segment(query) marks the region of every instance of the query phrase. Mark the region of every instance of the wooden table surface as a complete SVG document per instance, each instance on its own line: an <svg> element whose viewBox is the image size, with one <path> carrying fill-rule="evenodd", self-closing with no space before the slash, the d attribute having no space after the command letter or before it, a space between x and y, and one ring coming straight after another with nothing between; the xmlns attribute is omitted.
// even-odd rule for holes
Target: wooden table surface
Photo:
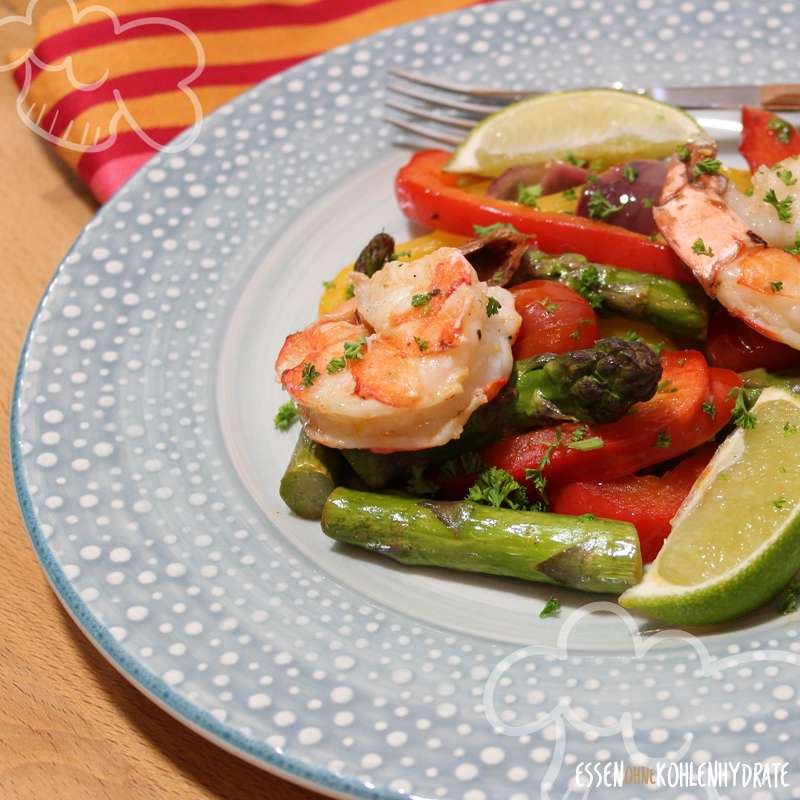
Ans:
<svg viewBox="0 0 800 800"><path fill-rule="evenodd" d="M233 800L314 800L320 796L287 783L236 758L198 736L155 706L115 671L72 622L50 588L31 547L17 504L8 457L6 452L0 460L0 529L2 561L0 584L0 799L5 800L77 800L149 798L229 798ZM96 203L50 152L16 117L16 91L8 73L0 77L0 163L4 186L0 199L0 232L3 255L3 289L0 307L0 436L6 447L13 378L21 345L38 301L57 264L96 209ZM26 1L0 2L0 17L25 10ZM9 41L0 32L0 55L21 42Z"/></svg>

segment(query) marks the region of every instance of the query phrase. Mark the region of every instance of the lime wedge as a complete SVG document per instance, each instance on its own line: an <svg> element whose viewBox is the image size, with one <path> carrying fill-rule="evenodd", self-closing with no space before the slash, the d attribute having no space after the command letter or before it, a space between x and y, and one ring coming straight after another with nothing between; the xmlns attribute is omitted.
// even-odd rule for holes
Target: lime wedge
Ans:
<svg viewBox="0 0 800 800"><path fill-rule="evenodd" d="M506 107L485 119L471 131L445 168L448 172L471 173L494 177L515 165L564 159L570 154L588 161L601 160L607 165L635 158L662 158L702 130L695 119L679 109L644 96L611 89L599 89L554 93L532 97Z"/></svg>
<svg viewBox="0 0 800 800"><path fill-rule="evenodd" d="M765 389L753 409L757 421L753 428L738 429L725 440L677 513L669 537L642 582L620 595L620 604L671 624L702 625L733 619L761 605L785 586L800 567L800 398L782 389Z"/></svg>

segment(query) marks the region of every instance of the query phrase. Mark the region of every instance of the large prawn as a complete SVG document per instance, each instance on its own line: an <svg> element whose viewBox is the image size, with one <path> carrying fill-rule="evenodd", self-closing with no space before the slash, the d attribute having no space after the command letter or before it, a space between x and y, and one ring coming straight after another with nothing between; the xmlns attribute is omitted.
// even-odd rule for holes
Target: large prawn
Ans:
<svg viewBox="0 0 800 800"><path fill-rule="evenodd" d="M763 167L754 176L752 197L741 193L718 172L715 141L702 139L688 144L682 158L676 156L670 164L659 204L653 211L657 226L667 241L689 267L708 294L753 328L768 337L800 350L800 260L790 252L800 233L800 159L791 159L770 169Z"/></svg>
<svg viewBox="0 0 800 800"><path fill-rule="evenodd" d="M356 296L332 312L287 338L276 360L277 377L297 403L307 434L316 441L337 448L363 448L377 450L412 450L441 445L458 436L473 410L492 399L507 381L513 365L511 346L522 322L514 307L513 297L507 290L480 282L473 268L457 248L442 248L411 263L390 262L371 277L356 272L351 277Z"/></svg>

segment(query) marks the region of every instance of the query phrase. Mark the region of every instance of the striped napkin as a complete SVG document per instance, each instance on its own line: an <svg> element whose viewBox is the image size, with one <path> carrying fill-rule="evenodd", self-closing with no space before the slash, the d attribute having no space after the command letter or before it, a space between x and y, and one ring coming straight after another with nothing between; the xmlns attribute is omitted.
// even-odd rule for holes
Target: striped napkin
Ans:
<svg viewBox="0 0 800 800"><path fill-rule="evenodd" d="M475 4L476 0L273 0L269 3L246 0L85 0L76 4L65 3L34 19L37 42L33 50L11 52L9 59L31 127L55 146L57 151L102 203L161 146L202 116L264 79L318 53L385 28L423 17ZM183 92L182 84L191 88L191 93ZM31 24L20 16L20 24Z"/></svg>

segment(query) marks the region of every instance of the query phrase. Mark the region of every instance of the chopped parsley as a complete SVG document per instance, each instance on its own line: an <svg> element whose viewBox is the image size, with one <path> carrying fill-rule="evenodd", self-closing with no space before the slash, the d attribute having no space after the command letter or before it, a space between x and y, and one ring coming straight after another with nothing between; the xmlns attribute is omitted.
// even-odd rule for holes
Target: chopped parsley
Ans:
<svg viewBox="0 0 800 800"><path fill-rule="evenodd" d="M779 611L780 614L785 615L797 611L800 606L800 580L795 577L786 588L783 597Z"/></svg>
<svg viewBox="0 0 800 800"><path fill-rule="evenodd" d="M322 284L325 290L329 290L333 288L335 285L335 281L333 280L323 280Z"/></svg>
<svg viewBox="0 0 800 800"><path fill-rule="evenodd" d="M795 241L795 243L793 247L786 248L786 252L792 255L796 256L800 255L800 234L797 234Z"/></svg>
<svg viewBox="0 0 800 800"><path fill-rule="evenodd" d="M671 437L664 431L659 431L654 446L660 448L669 448L671 445Z"/></svg>
<svg viewBox="0 0 800 800"><path fill-rule="evenodd" d="M346 366L346 362L345 358L341 357L337 357L330 360L326 367L326 371L330 374L335 374L342 371Z"/></svg>
<svg viewBox="0 0 800 800"><path fill-rule="evenodd" d="M302 384L307 387L311 387L316 379L320 374L312 362L307 362L303 364L302 375Z"/></svg>
<svg viewBox="0 0 800 800"><path fill-rule="evenodd" d="M577 442L581 441L587 437L589 431L587 427L583 425L581 425L572 432L570 436L570 442Z"/></svg>
<svg viewBox="0 0 800 800"><path fill-rule="evenodd" d="M689 147L685 144L681 144L676 148L676 152L678 157L680 161L685 162L689 161L690 155Z"/></svg>
<svg viewBox="0 0 800 800"><path fill-rule="evenodd" d="M560 426L556 430L556 441L546 445L545 451L536 468L526 468L524 473L526 481L531 481L534 487L541 497L541 502L539 505L539 510L545 510L547 503L546 490L547 480L543 473L544 468L550 463L552 454L562 443L562 436Z"/></svg>
<svg viewBox="0 0 800 800"><path fill-rule="evenodd" d="M597 189L591 193L587 206L588 214L590 218L595 219L605 220L622 209L622 205L613 205L605 196L601 190Z"/></svg>
<svg viewBox="0 0 800 800"><path fill-rule="evenodd" d="M429 346L429 342L414 335L414 340L420 352L424 352L428 350Z"/></svg>
<svg viewBox="0 0 800 800"><path fill-rule="evenodd" d="M784 435L792 435L798 432L798 426L795 425L787 421L783 428Z"/></svg>
<svg viewBox="0 0 800 800"><path fill-rule="evenodd" d="M570 282L570 288L576 291L589 302L594 309L599 309L603 304L603 297L600 291L601 287L601 282L600 275L597 268L592 265L581 270L579 275L576 280Z"/></svg>
<svg viewBox="0 0 800 800"><path fill-rule="evenodd" d="M486 308L487 317L492 317L500 311L501 305L497 299L493 297L489 297Z"/></svg>
<svg viewBox="0 0 800 800"><path fill-rule="evenodd" d="M477 452L471 451L457 457L450 459L442 464L439 470L443 477L450 479L465 475L470 476L478 475L487 468Z"/></svg>
<svg viewBox="0 0 800 800"><path fill-rule="evenodd" d="M483 226L476 224L473 225L473 232L478 236L485 236L497 231L504 229L509 229L515 232L519 232L514 226L509 223L498 222L487 226Z"/></svg>
<svg viewBox="0 0 800 800"><path fill-rule="evenodd" d="M412 295L411 302L412 307L419 307L427 305L433 298L441 293L441 290L435 288L428 292Z"/></svg>
<svg viewBox="0 0 800 800"><path fill-rule="evenodd" d="M569 333L569 337L577 340L581 334L581 328L585 325L594 323L592 319L582 318L577 321L576 327L573 331Z"/></svg>
<svg viewBox="0 0 800 800"><path fill-rule="evenodd" d="M709 416L712 421L716 419L716 405L712 402L703 402L701 406L702 412Z"/></svg>
<svg viewBox="0 0 800 800"><path fill-rule="evenodd" d="M706 157L697 161L694 168L694 177L698 178L703 175L714 175L719 173L722 166L721 161L710 157Z"/></svg>
<svg viewBox="0 0 800 800"><path fill-rule="evenodd" d="M778 199L774 189L770 189L763 197L763 201L775 208L778 218L782 222L790 222L792 217L791 210L793 199L790 195L781 200Z"/></svg>
<svg viewBox="0 0 800 800"><path fill-rule="evenodd" d="M692 249L696 254L708 256L712 256L713 252L710 246L707 246L704 242L702 238L698 238L692 245Z"/></svg>
<svg viewBox="0 0 800 800"><path fill-rule="evenodd" d="M274 427L280 431L287 431L299 418L297 407L295 403L290 400L280 406L274 418Z"/></svg>
<svg viewBox="0 0 800 800"><path fill-rule="evenodd" d="M773 116L768 125L768 130L774 133L779 142L786 144L790 143L794 130L791 124L785 120L777 116Z"/></svg>
<svg viewBox="0 0 800 800"><path fill-rule="evenodd" d="M774 500L772 504L775 510L779 511L784 509L788 503L788 499L781 497Z"/></svg>
<svg viewBox="0 0 800 800"><path fill-rule="evenodd" d="M756 415L752 413L751 408L756 399L751 395L742 387L734 387L729 393L729 397L736 397L735 404L732 413L731 418L735 425L744 429L750 429L755 427L757 420Z"/></svg>
<svg viewBox="0 0 800 800"><path fill-rule="evenodd" d="M395 251L389 256L389 260L392 261L398 260L402 258L409 258L411 255L411 251Z"/></svg>
<svg viewBox="0 0 800 800"><path fill-rule="evenodd" d="M355 288L353 284L349 283L347 287L345 295L346 299L350 299L354 297L355 295Z"/></svg>
<svg viewBox="0 0 800 800"><path fill-rule="evenodd" d="M783 281L771 281L770 284L770 288L773 293L777 293L781 291L783 287Z"/></svg>
<svg viewBox="0 0 800 800"><path fill-rule="evenodd" d="M505 507L515 510L522 510L530 507L526 488L515 480L506 470L494 467L490 467L481 473L476 483L471 487L467 496L468 500L497 508Z"/></svg>
<svg viewBox="0 0 800 800"><path fill-rule="evenodd" d="M652 199L648 197L644 197L641 201L642 208L643 207L647 209L652 208L653 204L653 200Z"/></svg>
<svg viewBox="0 0 800 800"><path fill-rule="evenodd" d="M573 153L566 153L566 161L571 164L578 167L582 168L586 166L588 160L576 157Z"/></svg>
<svg viewBox="0 0 800 800"><path fill-rule="evenodd" d="M637 342L642 342L644 341L643 337L636 332L632 330L628 330L623 336L626 341Z"/></svg>
<svg viewBox="0 0 800 800"><path fill-rule="evenodd" d="M623 167L622 171L623 175L628 182L632 184L638 179L639 172L629 163Z"/></svg>
<svg viewBox="0 0 800 800"><path fill-rule="evenodd" d="M344 345L344 358L347 360L360 360L363 356L363 349L366 344L366 338L362 336L357 342L346 342Z"/></svg>
<svg viewBox="0 0 800 800"><path fill-rule="evenodd" d="M657 392L662 393L674 393L678 391L678 387L674 386L673 381L668 379L666 379L660 383L657 387Z"/></svg>
<svg viewBox="0 0 800 800"><path fill-rule="evenodd" d="M797 183L797 179L790 170L786 169L777 169L776 172L777 177L787 186L792 186Z"/></svg>
<svg viewBox="0 0 800 800"><path fill-rule="evenodd" d="M542 188L540 184L528 185L528 186L520 184L517 189L517 195L516 200L520 203L534 208L538 208L538 199L542 194Z"/></svg>
<svg viewBox="0 0 800 800"><path fill-rule="evenodd" d="M563 191L562 195L564 199L572 200L577 198L575 187L571 187Z"/></svg>
<svg viewBox="0 0 800 800"><path fill-rule="evenodd" d="M549 597L539 614L539 617L543 619L558 616L561 610L561 603L554 597Z"/></svg>
<svg viewBox="0 0 800 800"><path fill-rule="evenodd" d="M577 441L572 441L565 443L567 448L584 452L599 449L604 446L604 440L599 436L595 436Z"/></svg>
<svg viewBox="0 0 800 800"><path fill-rule="evenodd" d="M536 302L544 308L549 312L553 312L557 310L558 306L557 304L552 302L549 297L546 297Z"/></svg>

